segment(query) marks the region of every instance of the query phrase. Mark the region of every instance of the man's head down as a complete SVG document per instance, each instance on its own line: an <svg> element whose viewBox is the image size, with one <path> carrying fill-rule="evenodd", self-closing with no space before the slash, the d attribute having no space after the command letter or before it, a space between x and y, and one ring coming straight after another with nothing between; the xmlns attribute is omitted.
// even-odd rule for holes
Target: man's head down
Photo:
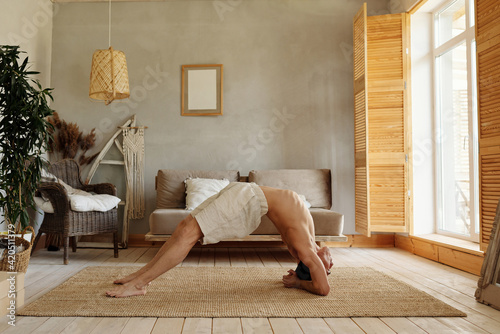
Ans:
<svg viewBox="0 0 500 334"><path fill-rule="evenodd" d="M330 270L333 265L333 261L332 258L331 253L328 247L324 247L320 249L319 249L317 253L319 258L320 258L323 263L325 267L325 269L328 275L330 274ZM311 280L311 276L309 268L301 261L300 261L295 271L299 279L304 280L310 281Z"/></svg>

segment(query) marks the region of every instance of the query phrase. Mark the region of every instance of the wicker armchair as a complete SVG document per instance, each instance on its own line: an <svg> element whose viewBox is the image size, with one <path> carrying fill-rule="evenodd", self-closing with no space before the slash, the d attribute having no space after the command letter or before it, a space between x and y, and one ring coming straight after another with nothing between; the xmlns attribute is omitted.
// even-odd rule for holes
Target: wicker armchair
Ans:
<svg viewBox="0 0 500 334"><path fill-rule="evenodd" d="M113 233L114 251L114 257L118 258L118 230L117 207L105 212L92 211L86 212L79 212L71 210L69 199L66 189L60 184L56 182L44 182L39 185L38 191L48 197L54 209L54 213L45 213L43 221L33 245L32 252L43 233L57 234L62 235L64 246L64 264L68 264L68 256L69 238L72 237L72 250L76 253L77 240L77 236L86 235L92 235L106 233ZM116 189L114 185L107 183L86 185L81 182L79 165L73 159L66 159L50 165L49 172L53 174L72 187L76 189L80 189L89 192L94 192L100 194L108 194L116 196Z"/></svg>

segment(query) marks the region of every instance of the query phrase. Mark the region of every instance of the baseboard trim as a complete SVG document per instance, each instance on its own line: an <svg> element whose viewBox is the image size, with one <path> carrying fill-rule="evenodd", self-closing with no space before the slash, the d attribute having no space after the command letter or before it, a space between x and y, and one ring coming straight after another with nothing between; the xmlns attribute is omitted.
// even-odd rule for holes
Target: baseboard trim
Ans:
<svg viewBox="0 0 500 334"><path fill-rule="evenodd" d="M407 236L396 234L395 237L395 247L423 257L476 275L480 275L481 268L484 258L484 253L465 248L461 248L454 245L451 245L435 240L412 236Z"/></svg>
<svg viewBox="0 0 500 334"><path fill-rule="evenodd" d="M323 244L329 247L354 247L377 248L389 248L395 246L394 234L375 234L370 237L366 237L362 235L345 235L348 241L322 241ZM286 246L280 241L273 240L267 241L258 241L253 240L249 241L228 241L219 243L214 245L209 245L212 247L281 247ZM129 247L158 247L162 245L164 241L150 240L146 240L146 234L129 234Z"/></svg>
<svg viewBox="0 0 500 334"><path fill-rule="evenodd" d="M128 241L128 246L131 247L160 247L163 243L164 242L158 241L146 241L145 236L145 234L129 234Z"/></svg>
<svg viewBox="0 0 500 334"><path fill-rule="evenodd" d="M370 238L363 235L358 234L354 235L346 235L348 241L344 242L325 242L325 245L329 247L342 247L371 248L391 248L395 247L395 237L393 233L391 234L372 234Z"/></svg>

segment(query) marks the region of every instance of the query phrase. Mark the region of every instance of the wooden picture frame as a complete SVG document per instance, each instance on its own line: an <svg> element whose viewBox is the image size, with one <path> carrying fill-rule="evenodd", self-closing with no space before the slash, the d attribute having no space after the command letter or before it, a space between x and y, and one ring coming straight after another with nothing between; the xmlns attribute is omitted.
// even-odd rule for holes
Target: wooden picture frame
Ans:
<svg viewBox="0 0 500 334"><path fill-rule="evenodd" d="M499 200L496 211L496 215L494 220L489 244L485 256L481 271L481 275L478 281L478 287L475 294L476 300L484 304L492 306L492 307L500 310L500 221L500 200Z"/></svg>
<svg viewBox="0 0 500 334"><path fill-rule="evenodd" d="M223 115L223 64L210 64L208 65L182 65L181 94L181 116L218 116Z"/></svg>

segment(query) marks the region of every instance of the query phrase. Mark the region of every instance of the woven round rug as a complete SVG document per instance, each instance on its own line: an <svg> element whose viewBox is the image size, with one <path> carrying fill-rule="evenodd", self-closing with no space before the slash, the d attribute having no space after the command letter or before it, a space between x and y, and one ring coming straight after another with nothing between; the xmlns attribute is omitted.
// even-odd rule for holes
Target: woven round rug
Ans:
<svg viewBox="0 0 500 334"><path fill-rule="evenodd" d="M55 317L68 316L84 317L88 316L109 317L296 317L434 317L467 316L462 312L424 292L373 269L364 267L335 267L328 279L332 290L328 296L318 296L302 290L284 288L281 279L286 272L285 268L185 267L175 268L153 281L145 296L138 296L122 298L109 298L104 292L113 288L112 280L128 275L139 267L109 267L97 266L84 269L51 291L19 310L18 315Z"/></svg>

